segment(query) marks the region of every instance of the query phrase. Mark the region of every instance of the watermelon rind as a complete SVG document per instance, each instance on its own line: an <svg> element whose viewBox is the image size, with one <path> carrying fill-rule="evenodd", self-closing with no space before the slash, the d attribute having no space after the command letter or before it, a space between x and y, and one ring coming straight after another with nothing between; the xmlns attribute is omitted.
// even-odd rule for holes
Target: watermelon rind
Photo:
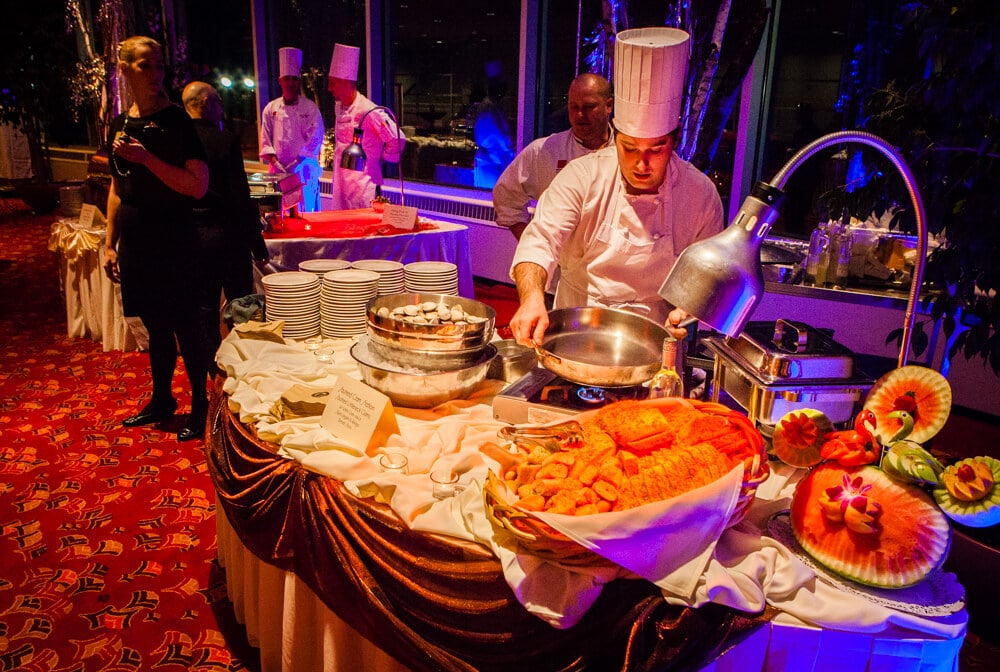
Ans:
<svg viewBox="0 0 1000 672"><path fill-rule="evenodd" d="M864 585L892 589L904 588L918 583L943 564L951 544L951 528L948 520L930 496L917 487L896 482L875 466L843 467L835 463L826 462L813 469L797 486L792 498L790 521L794 536L803 549L820 564L836 574ZM833 522L825 517L820 506L820 497L825 490L842 484L845 474L850 480L862 476L864 484L872 486L865 495L881 505L880 530L877 534L865 535L852 532L842 523Z"/></svg>
<svg viewBox="0 0 1000 672"><path fill-rule="evenodd" d="M973 502L959 500L953 497L944 486L939 487L934 489L933 494L935 500L946 516L959 523L971 527L988 527L1000 523L1000 460L987 456L972 458L966 458L954 464L957 467L975 460L984 461L990 466L994 479L993 489L982 499Z"/></svg>

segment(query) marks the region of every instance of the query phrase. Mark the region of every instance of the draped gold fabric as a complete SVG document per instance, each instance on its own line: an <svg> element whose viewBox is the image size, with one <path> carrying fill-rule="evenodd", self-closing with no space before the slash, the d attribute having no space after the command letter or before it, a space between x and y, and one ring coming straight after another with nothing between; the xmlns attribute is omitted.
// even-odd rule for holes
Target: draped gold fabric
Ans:
<svg viewBox="0 0 1000 672"><path fill-rule="evenodd" d="M75 227L65 220L58 220L51 225L48 249L53 252L60 252L69 263L75 261L87 251L96 251L104 242L104 230L84 229Z"/></svg>
<svg viewBox="0 0 1000 672"><path fill-rule="evenodd" d="M414 532L406 527L388 507L351 496L339 481L306 470L295 461L277 456L274 445L261 441L228 410L222 390L215 392L206 452L219 504L245 547L262 560L299 576L336 615L412 670L442 671L493 670L647 670L698 669L766 620L771 612L751 617L716 605L696 610L667 605L654 585L640 579L610 583L582 621L568 630L556 630L521 607L504 579L499 562L487 548L457 539Z"/></svg>

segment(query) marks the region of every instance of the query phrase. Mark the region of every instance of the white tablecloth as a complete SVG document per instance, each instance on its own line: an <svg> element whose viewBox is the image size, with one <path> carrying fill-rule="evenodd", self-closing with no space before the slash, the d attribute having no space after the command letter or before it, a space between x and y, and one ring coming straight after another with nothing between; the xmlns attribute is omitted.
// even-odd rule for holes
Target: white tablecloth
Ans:
<svg viewBox="0 0 1000 672"><path fill-rule="evenodd" d="M299 263L305 260L323 258L353 261L364 259L382 259L408 263L418 261L441 261L454 263L457 268L460 295L467 298L474 298L474 290L468 231L467 226L446 222L433 221L437 229L403 234L345 238L267 238L266 243L272 265L279 271L298 270Z"/></svg>
<svg viewBox="0 0 1000 672"><path fill-rule="evenodd" d="M336 353L334 367L324 368L296 342L281 344L242 340L231 333L219 351L218 360L227 373L225 389L241 420L255 425L258 437L281 444L280 453L311 471L343 480L350 491L361 491L389 504L410 528L481 541L492 533L480 524L484 515L470 513L483 502L475 480L484 458L475 446L498 427L488 407L492 399L486 387L471 399L428 410L396 409L402 432L390 438L388 445L410 457L410 476L378 475L368 456L343 444L319 426L316 417L281 421L267 417L276 400L293 383L327 387L340 375L357 378L357 372L346 351L350 341L333 341ZM791 481L788 473L776 474L758 490L758 498L743 524L724 533L703 577L708 583L690 594L663 592L667 601L698 606L705 598L752 612L764 606L753 603L762 599L783 610L774 620L708 665L707 670L841 670L882 669L944 672L956 669L968 617L964 610L935 619L893 610L839 590L820 580L777 541L769 540L760 551L743 550L747 538L761 539L757 526L779 505ZM342 622L299 580L258 560L242 544L220 510L218 519L220 560L227 568L227 581L238 615L261 650L265 670L321 669L346 672L360 669L359 661L368 660L379 669L399 669L395 659L371 657L370 644ZM528 575L516 594L529 593L534 605L562 607L556 597L564 592L558 585L572 587L581 577L562 577L555 566L534 567L522 564ZM441 463L449 465L469 487L460 497L428 506L427 473ZM545 590L531 572L543 573L555 597L533 591ZM526 559L501 558L510 583L509 567Z"/></svg>
<svg viewBox="0 0 1000 672"><path fill-rule="evenodd" d="M65 298L68 336L89 338L102 341L103 351L145 349L147 342L142 324L123 316L120 285L111 282L104 270L104 257L106 233L105 228L85 228L80 226L79 219L63 217L52 224L49 249L59 253L60 282Z"/></svg>

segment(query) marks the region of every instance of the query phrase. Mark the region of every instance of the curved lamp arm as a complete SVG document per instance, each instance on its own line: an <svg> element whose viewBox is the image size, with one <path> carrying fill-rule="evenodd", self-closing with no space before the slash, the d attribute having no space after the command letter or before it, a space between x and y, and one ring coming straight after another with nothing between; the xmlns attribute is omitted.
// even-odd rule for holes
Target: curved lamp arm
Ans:
<svg viewBox="0 0 1000 672"><path fill-rule="evenodd" d="M927 246L927 229L923 202L912 173L899 153L881 138L863 131L840 131L823 136L803 147L781 168L770 183L759 182L753 189L728 227L720 233L692 244L681 253L659 291L660 296L674 306L682 309L730 337L740 334L763 295L763 280L760 258L760 245L779 214L784 195L782 191L790 176L804 161L823 149L836 145L854 143L870 146L885 155L902 176L914 205L917 227L917 250L905 314L898 364L901 368L906 364L911 342L917 297L921 286Z"/></svg>
<svg viewBox="0 0 1000 672"><path fill-rule="evenodd" d="M363 128L365 120L374 111L381 110L388 114L395 125L396 129L397 141L401 143L401 130L397 119L390 108L380 105L376 105L364 113L354 130L352 141L341 154L340 167L348 170L363 171L367 160L367 155L362 146ZM400 204L405 206L405 194L403 184L402 168L400 166Z"/></svg>
<svg viewBox="0 0 1000 672"><path fill-rule="evenodd" d="M927 229L924 205L914 175L898 151L881 138L870 133L859 131L840 131L823 136L805 146L790 158L786 165L781 168L769 184L781 190L792 174L805 161L818 152L835 145L853 142L877 149L888 159L901 175L914 207L917 230L917 247L904 321L898 364L901 368L906 364L911 342L917 299L921 287L927 248Z"/></svg>

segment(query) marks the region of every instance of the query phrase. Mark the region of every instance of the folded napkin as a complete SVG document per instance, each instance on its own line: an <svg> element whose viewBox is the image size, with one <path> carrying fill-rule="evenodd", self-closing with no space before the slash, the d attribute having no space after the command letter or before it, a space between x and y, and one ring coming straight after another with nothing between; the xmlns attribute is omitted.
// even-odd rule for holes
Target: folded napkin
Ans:
<svg viewBox="0 0 1000 672"><path fill-rule="evenodd" d="M332 388L317 387L295 384L284 392L275 405L274 415L283 420L306 417L322 416L331 392Z"/></svg>
<svg viewBox="0 0 1000 672"><path fill-rule="evenodd" d="M264 314L265 298L264 294L252 294L230 300L224 307L222 313L222 317L225 322L230 325L244 323L253 320L261 320Z"/></svg>
<svg viewBox="0 0 1000 672"><path fill-rule="evenodd" d="M249 321L235 325L232 330L238 338L261 340L279 343L284 343L284 339L282 335L284 326L284 321L280 320L273 320L264 322L254 321Z"/></svg>

